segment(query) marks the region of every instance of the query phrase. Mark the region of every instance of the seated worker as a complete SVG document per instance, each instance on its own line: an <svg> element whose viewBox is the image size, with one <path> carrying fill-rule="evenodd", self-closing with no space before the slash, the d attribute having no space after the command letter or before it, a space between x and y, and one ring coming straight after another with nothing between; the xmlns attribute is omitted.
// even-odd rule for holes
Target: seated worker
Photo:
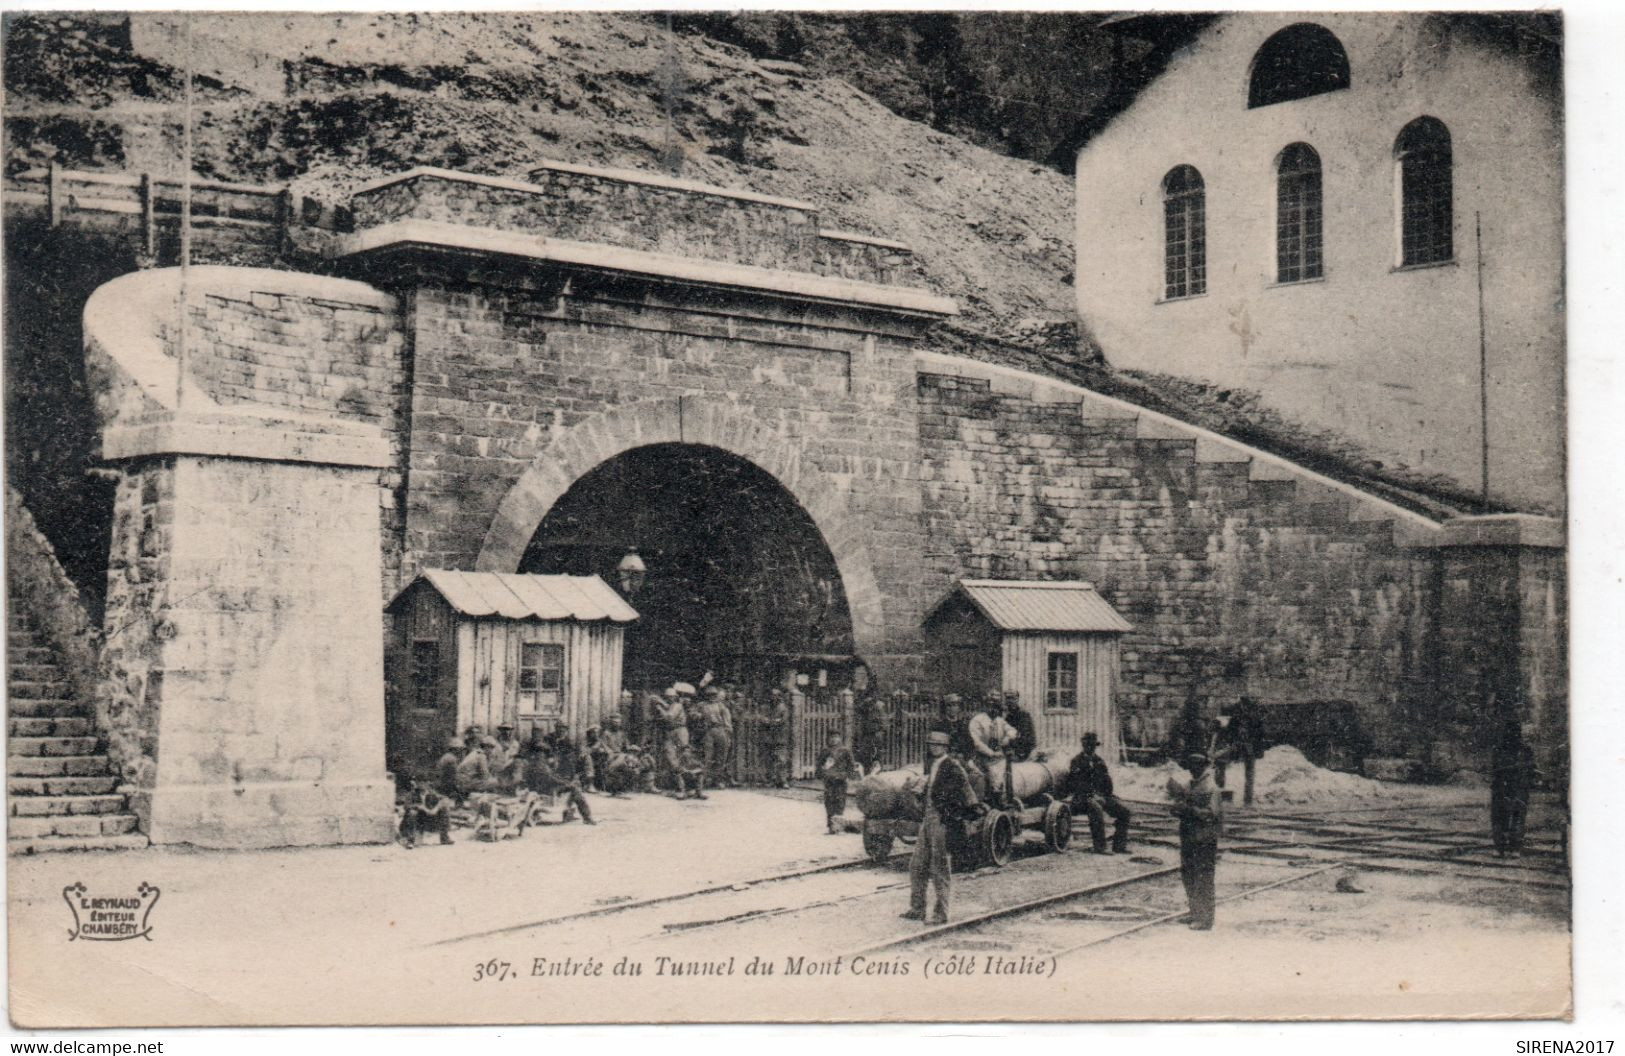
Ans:
<svg viewBox="0 0 1625 1056"><path fill-rule="evenodd" d="M446 751L437 761L433 769L432 785L439 794L455 801L460 801L458 774L458 769L462 758L464 741L454 735L448 739Z"/></svg>
<svg viewBox="0 0 1625 1056"><path fill-rule="evenodd" d="M578 782L560 772L549 750L549 746L539 729L533 731L532 738L525 746L521 756L521 781L524 788L542 794L563 794L567 803L566 820L570 819L570 810L578 811L584 824L595 825L591 810Z"/></svg>
<svg viewBox="0 0 1625 1056"><path fill-rule="evenodd" d="M617 752L606 760L601 776L601 789L612 797L625 798L626 794L634 790L653 791L653 763L643 752L640 746L630 744L625 750Z"/></svg>
<svg viewBox="0 0 1625 1056"><path fill-rule="evenodd" d="M589 725L582 736L581 753L587 775L584 785L587 791L601 792L600 783L603 770L603 751L601 745L601 731L598 725Z"/></svg>
<svg viewBox="0 0 1625 1056"><path fill-rule="evenodd" d="M827 833L836 834L841 830L837 828L837 819L845 813L848 781L863 777L862 768L858 765L850 748L845 745L839 732L831 731L827 736L827 745L816 768L816 777L823 783Z"/></svg>
<svg viewBox="0 0 1625 1056"><path fill-rule="evenodd" d="M1071 760L1068 779L1073 814L1087 814L1094 852L1100 854L1126 854L1131 813L1113 794L1113 784L1107 765L1097 754L1098 737L1092 730L1082 736L1082 751ZM1104 818L1109 814L1114 820L1111 848L1107 848L1104 832Z"/></svg>
<svg viewBox="0 0 1625 1056"><path fill-rule="evenodd" d="M474 793L502 791L502 785L492 774L481 736L472 732L465 740L465 754L456 769L456 784L459 801Z"/></svg>
<svg viewBox="0 0 1625 1056"><path fill-rule="evenodd" d="M487 746L488 761L494 779L507 785L511 785L517 777L517 760L521 745L511 724L502 724L497 727L498 734L493 744Z"/></svg>
<svg viewBox="0 0 1625 1056"><path fill-rule="evenodd" d="M399 834L404 846L409 849L415 848L421 835L431 832L438 833L440 845L451 845L454 841L450 838L451 799L437 792L431 785L406 778L401 784L400 792L404 807L404 812L400 823Z"/></svg>
<svg viewBox="0 0 1625 1056"><path fill-rule="evenodd" d="M1003 718L1003 696L997 690L990 690L986 695L983 709L972 716L966 728L971 747L970 762L978 768L987 781L988 798L1005 807L1013 805L1009 765L1010 747L1015 738L1015 732ZM1001 762L1005 764L998 776L998 787L994 785L994 768Z"/></svg>
<svg viewBox="0 0 1625 1056"><path fill-rule="evenodd" d="M575 741L567 724L561 720L546 740L552 757L552 764L560 776L584 788L592 786L594 775L591 758Z"/></svg>
<svg viewBox="0 0 1625 1056"><path fill-rule="evenodd" d="M1004 694L1005 719L1012 731L1011 756L1014 761L1019 762L1029 760L1037 746L1036 727L1031 714L1021 707L1019 692L1007 690Z"/></svg>

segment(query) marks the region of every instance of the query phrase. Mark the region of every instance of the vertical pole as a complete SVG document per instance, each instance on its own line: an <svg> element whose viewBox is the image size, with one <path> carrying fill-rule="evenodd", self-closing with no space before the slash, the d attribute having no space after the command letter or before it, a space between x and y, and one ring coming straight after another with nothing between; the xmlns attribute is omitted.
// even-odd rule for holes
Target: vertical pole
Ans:
<svg viewBox="0 0 1625 1056"><path fill-rule="evenodd" d="M154 183L151 172L143 172L140 178L139 193L143 239L143 251L147 266L152 266L156 261L157 248Z"/></svg>
<svg viewBox="0 0 1625 1056"><path fill-rule="evenodd" d="M180 282L175 409L177 416L181 413L189 353L189 288L191 253L191 231L193 144L192 130L193 118L193 16L188 12L185 19L185 79L182 130L182 176L180 230Z"/></svg>
<svg viewBox="0 0 1625 1056"><path fill-rule="evenodd" d="M1489 513L1489 464L1487 343L1483 283L1484 264L1483 259L1481 217L1479 212L1475 211L1475 232L1480 363L1481 480L1481 512Z"/></svg>
<svg viewBox="0 0 1625 1056"><path fill-rule="evenodd" d="M47 189L49 226L53 228L60 226L65 205L64 184L61 167L54 157L48 163L48 185Z"/></svg>

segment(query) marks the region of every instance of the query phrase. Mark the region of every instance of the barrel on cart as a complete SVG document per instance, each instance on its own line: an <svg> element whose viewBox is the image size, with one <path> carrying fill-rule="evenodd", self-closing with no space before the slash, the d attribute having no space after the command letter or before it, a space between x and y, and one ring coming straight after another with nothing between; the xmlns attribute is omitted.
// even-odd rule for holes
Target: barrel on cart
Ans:
<svg viewBox="0 0 1625 1056"><path fill-rule="evenodd" d="M1068 802L1062 796L1067 769L1064 764L1050 759L1014 763L1010 778L1014 802L1007 808L990 806L983 816L949 828L951 851L954 860L973 866L988 864L1001 867L1010 861L1017 835L1024 831L1041 832L1048 850L1061 853L1070 844L1072 815ZM921 770L894 770L873 775L861 782L855 799L864 817L863 842L866 853L877 862L890 857L896 840L916 840L922 817L922 795L925 779ZM982 802L990 802L980 770L967 766ZM990 784L1002 791L1005 764L997 763L991 769Z"/></svg>

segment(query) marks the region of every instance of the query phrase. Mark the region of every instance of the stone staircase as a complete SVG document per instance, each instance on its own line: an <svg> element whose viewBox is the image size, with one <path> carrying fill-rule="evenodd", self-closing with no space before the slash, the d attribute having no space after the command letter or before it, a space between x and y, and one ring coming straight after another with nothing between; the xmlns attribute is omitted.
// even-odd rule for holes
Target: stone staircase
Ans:
<svg viewBox="0 0 1625 1056"><path fill-rule="evenodd" d="M148 846L148 839L137 831L137 818L129 812L125 795L116 791L118 780L96 732L90 706L74 699L55 651L13 593L8 618L8 850L14 855L47 851L136 848Z"/></svg>

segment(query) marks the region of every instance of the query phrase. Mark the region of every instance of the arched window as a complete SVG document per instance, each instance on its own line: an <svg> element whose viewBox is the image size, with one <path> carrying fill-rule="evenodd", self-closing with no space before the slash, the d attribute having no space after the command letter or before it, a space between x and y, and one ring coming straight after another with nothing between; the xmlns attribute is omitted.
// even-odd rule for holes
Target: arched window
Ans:
<svg viewBox="0 0 1625 1056"><path fill-rule="evenodd" d="M1165 300L1197 295L1205 292L1206 274L1205 231L1205 190L1201 174L1192 166L1180 165L1168 172L1162 181L1165 223Z"/></svg>
<svg viewBox="0 0 1625 1056"><path fill-rule="evenodd" d="M1311 23L1297 23L1275 33L1260 47L1254 58L1249 88L1249 109L1308 97L1350 87L1350 72L1347 54L1335 35L1321 26Z"/></svg>
<svg viewBox="0 0 1625 1056"><path fill-rule="evenodd" d="M1402 266L1438 263L1453 259L1452 147L1449 131L1443 123L1433 117L1420 117L1406 126L1396 139L1394 150L1398 173L1400 200L1400 261Z"/></svg>
<svg viewBox="0 0 1625 1056"><path fill-rule="evenodd" d="M1277 282L1287 283L1319 278L1323 275L1322 214L1322 175L1319 155L1305 143L1294 143L1285 148L1277 158Z"/></svg>

